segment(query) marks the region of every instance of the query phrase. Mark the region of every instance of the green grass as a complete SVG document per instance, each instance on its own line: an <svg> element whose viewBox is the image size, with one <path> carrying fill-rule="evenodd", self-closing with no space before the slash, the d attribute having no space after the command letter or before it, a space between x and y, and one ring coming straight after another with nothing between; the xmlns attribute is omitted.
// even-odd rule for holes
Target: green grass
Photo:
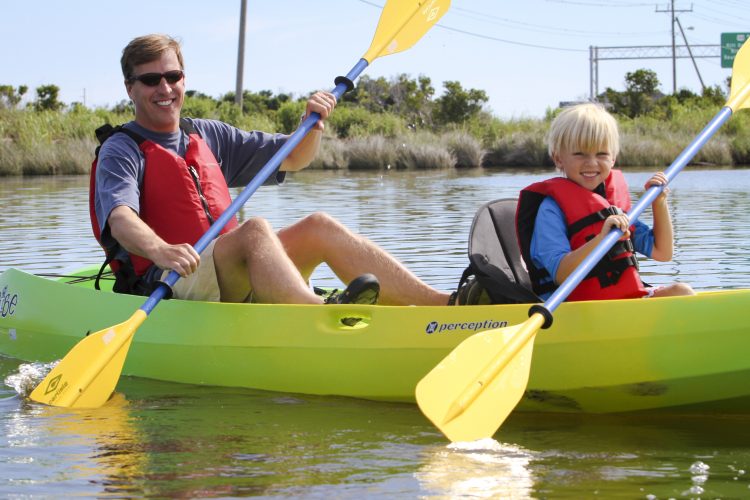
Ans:
<svg viewBox="0 0 750 500"><path fill-rule="evenodd" d="M547 153L545 137L552 111L543 119L520 119L502 120L483 112L461 125L452 124L442 130L416 129L400 116L390 113L372 113L360 107L340 105L328 121L320 153L310 168L327 169L400 169L497 168L551 166ZM117 124L133 120L132 112L125 107L120 111L101 109L90 110L81 106L61 111L35 111L31 109L0 109L0 176L21 175L88 174L96 144L94 130L105 123ZM617 164L622 167L641 166L660 168L668 166L714 116L719 107L675 105L657 115L634 118L618 117L622 145ZM295 128L304 109L304 102L286 102L277 110L242 115L233 104L202 97L186 97L183 115L222 120L247 130L254 129L270 132L288 132ZM692 163L728 166L750 164L750 113L739 112L698 152Z"/></svg>

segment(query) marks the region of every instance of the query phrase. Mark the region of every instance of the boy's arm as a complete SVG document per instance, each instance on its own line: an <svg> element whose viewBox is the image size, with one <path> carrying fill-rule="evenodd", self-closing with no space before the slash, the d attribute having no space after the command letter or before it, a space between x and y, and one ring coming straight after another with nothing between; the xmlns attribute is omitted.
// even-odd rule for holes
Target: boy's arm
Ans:
<svg viewBox="0 0 750 500"><path fill-rule="evenodd" d="M652 205L654 224L653 222L654 244L651 256L654 260L665 262L671 260L673 256L673 229L667 201L668 189L665 187L661 194L655 200ZM662 172L656 174L646 183L645 188L647 189L653 185L662 185L666 186L667 181Z"/></svg>
<svg viewBox="0 0 750 500"><path fill-rule="evenodd" d="M629 224L627 215L622 214L618 215L611 215L605 220L600 233L580 247L570 252L561 260L555 276L555 282L559 284L563 283L568 276L572 273L591 251L593 251L602 240L610 231L612 227L616 227L622 231L624 235L621 239L625 239L630 237Z"/></svg>
<svg viewBox="0 0 750 500"><path fill-rule="evenodd" d="M665 262L671 260L673 256L673 228L666 198L666 196L661 196L656 199L652 205L654 224L653 223L654 244L651 256L654 260Z"/></svg>

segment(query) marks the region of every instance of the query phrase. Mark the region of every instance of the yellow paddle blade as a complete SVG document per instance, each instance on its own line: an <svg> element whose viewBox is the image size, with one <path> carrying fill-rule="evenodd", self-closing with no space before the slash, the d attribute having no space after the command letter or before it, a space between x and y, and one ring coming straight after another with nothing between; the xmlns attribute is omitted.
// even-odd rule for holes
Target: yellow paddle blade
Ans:
<svg viewBox="0 0 750 500"><path fill-rule="evenodd" d="M732 72L730 95L727 105L731 108L733 112L744 108L750 107L750 79L750 43L745 42L736 54L733 65Z"/></svg>
<svg viewBox="0 0 750 500"><path fill-rule="evenodd" d="M109 399L118 381L134 333L148 315L139 308L127 321L89 335L76 344L35 389L29 397L34 401L55 406L79 408L95 408L101 406Z"/></svg>
<svg viewBox="0 0 750 500"><path fill-rule="evenodd" d="M417 403L422 411L452 442L469 441L492 437L523 396L527 385L530 369L534 337L544 322L542 314L534 314L525 323L504 328L490 330L473 335L460 344L418 383L416 390Z"/></svg>
<svg viewBox="0 0 750 500"><path fill-rule="evenodd" d="M389 0L384 6L373 41L367 52L363 57L369 64L376 58L406 50L415 44L447 11L450 5L450 0Z"/></svg>

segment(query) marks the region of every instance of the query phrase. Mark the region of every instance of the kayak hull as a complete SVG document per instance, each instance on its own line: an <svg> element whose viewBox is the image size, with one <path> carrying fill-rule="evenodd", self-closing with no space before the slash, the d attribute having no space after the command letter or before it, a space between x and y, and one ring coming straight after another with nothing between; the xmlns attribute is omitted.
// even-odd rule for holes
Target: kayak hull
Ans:
<svg viewBox="0 0 750 500"><path fill-rule="evenodd" d="M416 383L459 343L478 331L518 324L528 320L528 305L451 306L411 306L233 304L163 300L135 333L122 374L181 383L250 388L283 392L342 396L398 402L413 402ZM703 292L694 297L565 303L555 311L553 326L536 335L529 385L518 410L599 413L692 408L708 411L750 411L750 328L741 318L750 305L750 290ZM47 362L62 358L86 333L98 331L129 318L146 298L94 290L89 280L74 284L39 277L11 268L0 275L0 354L24 360ZM361 318L352 328L340 322L344 317Z"/></svg>

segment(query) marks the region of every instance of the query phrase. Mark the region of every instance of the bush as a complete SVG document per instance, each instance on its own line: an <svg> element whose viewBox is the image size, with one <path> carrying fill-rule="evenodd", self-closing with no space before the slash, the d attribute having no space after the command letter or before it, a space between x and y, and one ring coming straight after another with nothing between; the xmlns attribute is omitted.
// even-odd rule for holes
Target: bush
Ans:
<svg viewBox="0 0 750 500"><path fill-rule="evenodd" d="M455 158L445 145L438 142L434 143L421 142L414 142L412 143L403 143L400 147L396 148L397 153L396 168L401 169L445 169L454 167L456 162Z"/></svg>
<svg viewBox="0 0 750 500"><path fill-rule="evenodd" d="M731 141L731 145L732 159L734 164L743 165L750 165L750 136L745 135L735 137Z"/></svg>
<svg viewBox="0 0 750 500"><path fill-rule="evenodd" d="M447 133L442 135L440 142L447 145L448 150L455 159L455 166L459 168L466 168L479 167L482 165L485 153L479 140L467 133L456 131Z"/></svg>
<svg viewBox="0 0 750 500"><path fill-rule="evenodd" d="M277 129L286 134L291 134L301 124L300 120L304 113L306 108L306 103L303 101L296 101L294 102L286 102L280 106L276 114Z"/></svg>
<svg viewBox="0 0 750 500"><path fill-rule="evenodd" d="M536 131L529 132L517 132L502 137L489 147L483 165L489 167L509 166L514 167L526 167L553 166L552 161L549 157L543 133Z"/></svg>
<svg viewBox="0 0 750 500"><path fill-rule="evenodd" d="M382 136L377 135L369 137L357 138L346 141L346 147L349 169L357 170L368 169L388 169L396 166L398 155L392 143Z"/></svg>
<svg viewBox="0 0 750 500"><path fill-rule="evenodd" d="M326 133L323 137L320 149L316 157L308 168L317 169L344 169L349 168L349 160L347 148L343 141L336 138L332 138Z"/></svg>

